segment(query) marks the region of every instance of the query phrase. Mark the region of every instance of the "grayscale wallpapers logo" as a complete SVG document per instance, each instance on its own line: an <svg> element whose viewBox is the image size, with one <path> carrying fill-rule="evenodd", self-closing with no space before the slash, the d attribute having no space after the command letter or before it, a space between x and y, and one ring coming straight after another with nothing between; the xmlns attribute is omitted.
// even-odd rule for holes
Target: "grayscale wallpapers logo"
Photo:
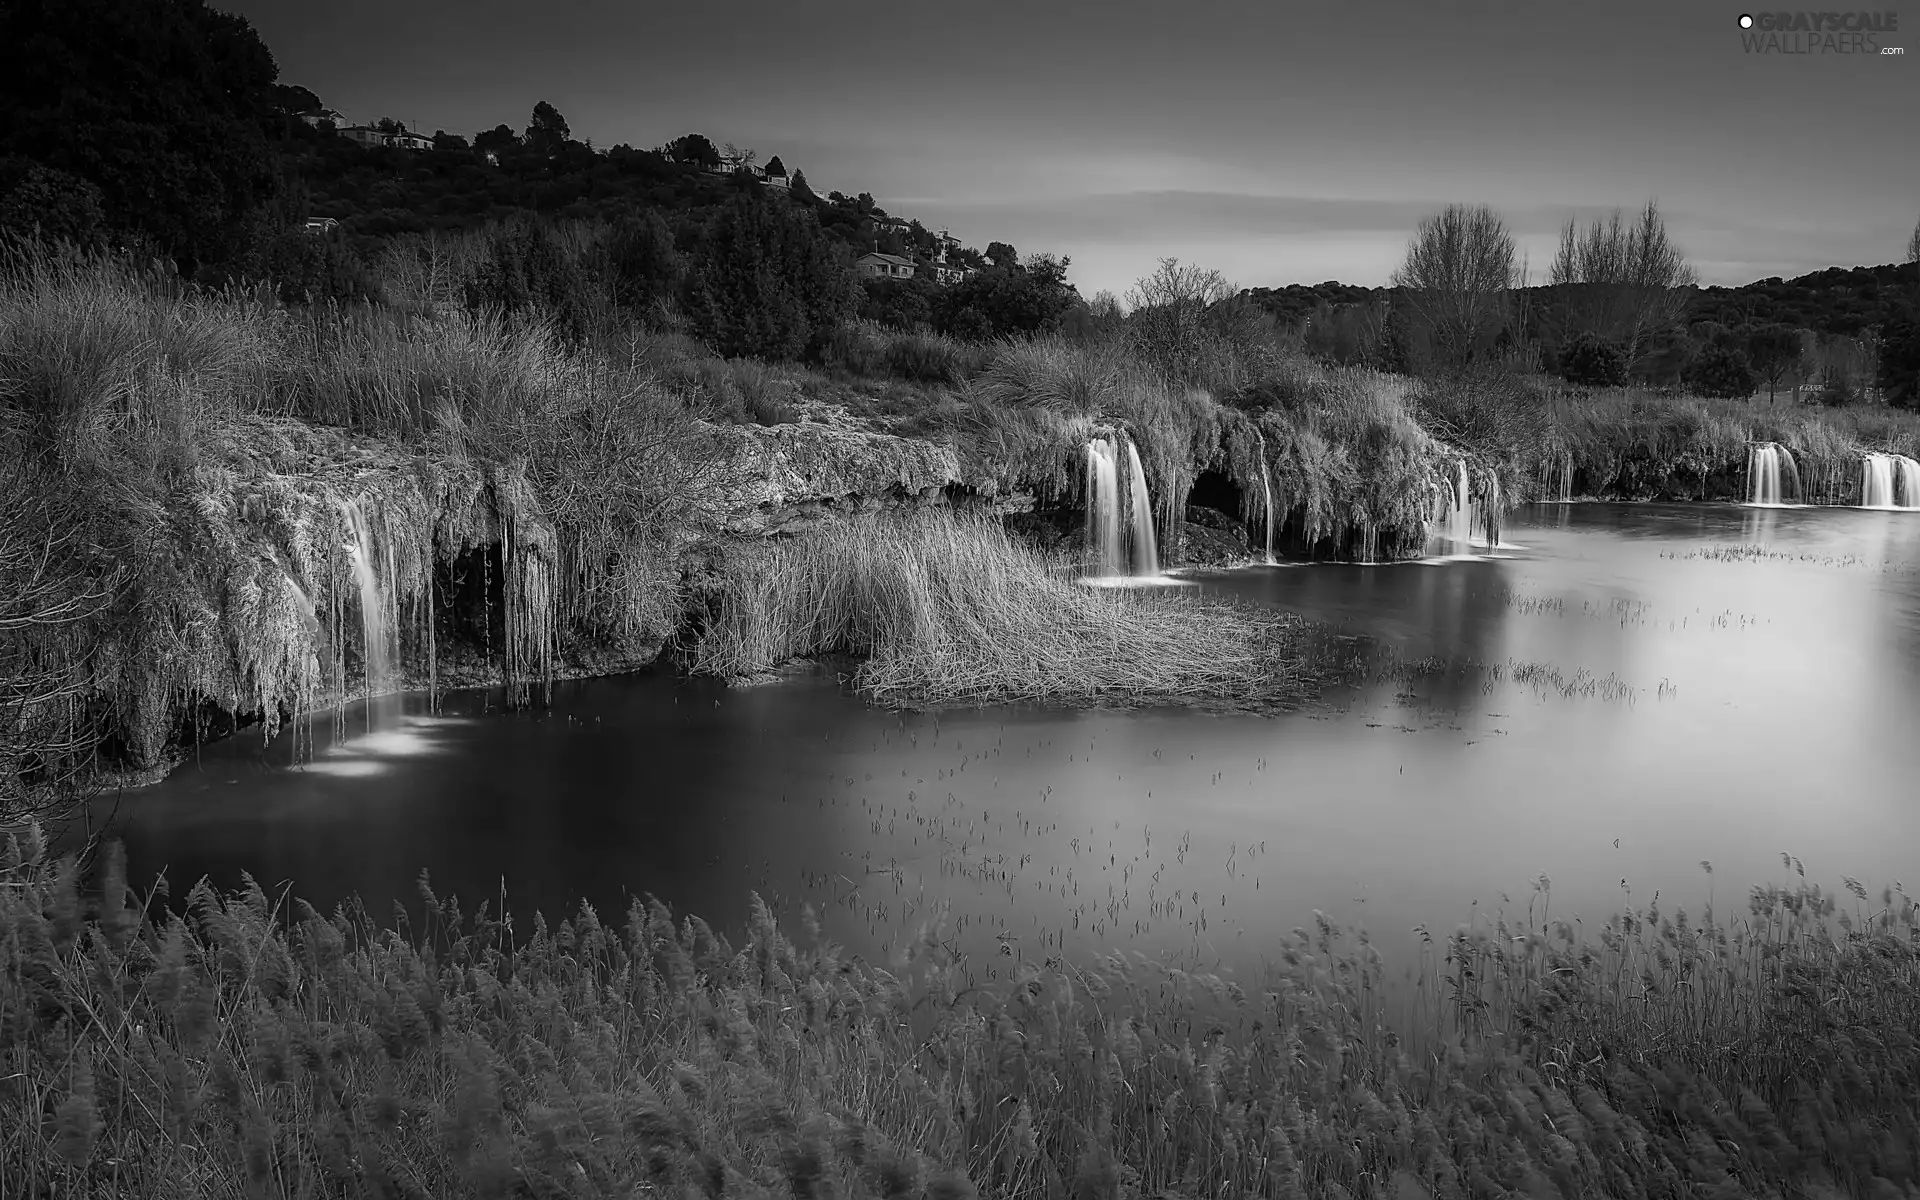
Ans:
<svg viewBox="0 0 1920 1200"><path fill-rule="evenodd" d="M1893 11L1867 12L1827 12L1783 11L1741 15L1737 18L1745 51L1751 54L1833 54L1887 56L1904 56L1904 47L1887 43L1890 36L1898 33L1898 13Z"/></svg>

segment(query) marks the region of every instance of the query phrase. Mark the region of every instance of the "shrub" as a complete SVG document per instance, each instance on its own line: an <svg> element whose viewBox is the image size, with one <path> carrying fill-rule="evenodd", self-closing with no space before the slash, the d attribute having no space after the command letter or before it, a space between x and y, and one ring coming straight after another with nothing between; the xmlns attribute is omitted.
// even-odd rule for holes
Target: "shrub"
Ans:
<svg viewBox="0 0 1920 1200"><path fill-rule="evenodd" d="M465 303L471 312L493 311L547 321L565 343L583 344L590 334L595 306L587 276L549 227L532 219L520 219L501 227L489 239L488 256L465 286Z"/></svg>
<svg viewBox="0 0 1920 1200"><path fill-rule="evenodd" d="M1582 331L1563 349L1559 357L1559 373L1573 384L1589 386L1617 386L1627 383L1629 362L1625 349L1616 343L1592 333Z"/></svg>
<svg viewBox="0 0 1920 1200"><path fill-rule="evenodd" d="M1714 342L1705 347L1683 373L1683 381L1689 389L1701 395L1714 398L1741 399L1752 396L1758 383L1744 351Z"/></svg>

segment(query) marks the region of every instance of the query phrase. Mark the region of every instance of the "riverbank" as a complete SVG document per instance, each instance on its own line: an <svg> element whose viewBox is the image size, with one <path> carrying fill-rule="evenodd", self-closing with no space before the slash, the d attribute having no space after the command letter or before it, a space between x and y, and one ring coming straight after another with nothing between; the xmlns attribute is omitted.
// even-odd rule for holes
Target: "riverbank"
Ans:
<svg viewBox="0 0 1920 1200"><path fill-rule="evenodd" d="M1423 555L1436 529L1494 538L1507 504L1562 495L1742 497L1747 444L1775 440L1799 456L1810 488L1844 499L1849 465L1867 450L1920 450L1914 419L1882 410L1763 412L1672 397L1552 392L1507 376L1428 382L1315 365L1276 340L1224 344L1200 384L1170 385L1115 335L1045 336L984 346L855 328L819 367L715 361L683 335L629 329L624 340L563 347L546 328L447 308L285 307L265 291L208 292L123 261L42 256L13 260L0 295L0 360L6 373L0 460L0 669L8 788L38 793L90 778L152 779L186 747L245 728L265 732L382 689L504 685L512 703L535 703L554 679L632 670L661 661L722 663L722 647L696 644L715 613L747 611L751 569L766 548L845 521L942 511L996 518L1055 562L1084 554L1090 440L1138 457L1161 565L1231 563L1265 556L1386 562ZM969 680L953 694L1081 701L1128 691L1074 679L1087 655L998 656L1003 678ZM1264 678L1280 676L1257 622L1243 615L1189 643L1220 664L1265 655ZM1207 623L1177 596L1063 599L1083 616L1109 602L1194 630ZM876 684L873 694L934 696L925 671L909 684ZM761 653L734 664L743 675L778 665ZM1201 671L1158 697L1191 698Z"/></svg>
<svg viewBox="0 0 1920 1200"><path fill-rule="evenodd" d="M0 995L4 1177L29 1190L163 1197L341 1189L418 1195L619 1194L635 1189L896 1196L973 1194L1387 1196L1915 1195L1913 1090L1920 1085L1920 911L1904 893L1756 887L1738 920L1636 909L1615 914L1592 935L1529 911L1484 918L1433 946L1412 1012L1387 1012L1381 957L1360 937L1322 922L1281 945L1258 989L1139 961L1008 960L1005 981L969 990L935 934L886 969L786 935L762 906L740 943L658 907L635 906L618 929L589 911L522 933L422 887L422 924L394 929L358 911L325 918L291 898L194 890L171 906L133 895L111 848L94 889L71 862L50 862L32 827L9 841L0 874Z"/></svg>

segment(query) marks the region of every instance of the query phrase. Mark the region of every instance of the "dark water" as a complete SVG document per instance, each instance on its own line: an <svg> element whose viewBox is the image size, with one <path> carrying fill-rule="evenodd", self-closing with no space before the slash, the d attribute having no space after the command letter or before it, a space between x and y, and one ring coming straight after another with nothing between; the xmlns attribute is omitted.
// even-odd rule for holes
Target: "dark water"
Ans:
<svg viewBox="0 0 1920 1200"><path fill-rule="evenodd" d="M355 893L384 915L427 868L438 890L555 916L588 899L607 918L644 892L726 928L742 922L752 889L787 911L811 901L834 937L877 959L938 912L984 972L1017 957L1129 948L1243 969L1315 910L1366 927L1389 956L1408 951L1417 922L1440 934L1504 902L1523 911L1545 874L1555 915L1604 916L1626 900L1740 911L1750 884L1793 879L1778 856L1789 851L1826 887L1852 874L1876 892L1920 865L1920 514L1597 504L1517 513L1500 558L1439 564L1254 568L1201 583L1312 616L1375 649L1369 675L1306 711L1270 716L1011 709L902 715L870 709L821 677L744 690L659 675L561 686L551 712L503 714L481 693L458 696L384 745L347 743L292 771L288 746L245 738L218 745L157 787L117 798L116 822L137 880L166 869L178 892L202 874L231 887L244 869L270 889L283 882L322 910Z"/></svg>

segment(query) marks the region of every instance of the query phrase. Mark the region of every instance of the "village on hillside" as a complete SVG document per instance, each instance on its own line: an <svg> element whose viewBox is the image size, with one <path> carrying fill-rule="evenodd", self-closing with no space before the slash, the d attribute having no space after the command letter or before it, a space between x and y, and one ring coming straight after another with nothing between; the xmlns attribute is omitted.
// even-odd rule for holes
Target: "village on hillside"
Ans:
<svg viewBox="0 0 1920 1200"><path fill-rule="evenodd" d="M351 124L341 112L327 107L297 113L299 120L316 129L328 129L361 146L425 152L448 147L451 140L444 131L431 138L410 130L405 123L384 117L372 124ZM670 144L655 151L667 161L695 167L715 176L745 175L779 192L791 192L793 179L777 155L763 166L753 150L739 150L730 143L717 149L717 158L679 157ZM862 277L887 280L915 279L922 265L909 256L883 252L880 247L890 235L910 246L915 222L890 215L875 221L874 247L855 261ZM978 272L976 267L948 257L962 245L945 227L934 231L936 250L927 265L926 277L943 286L958 283ZM310 216L305 226L316 235L335 231L340 223L334 217ZM491 151L480 151L489 164L498 166L498 156Z"/></svg>

